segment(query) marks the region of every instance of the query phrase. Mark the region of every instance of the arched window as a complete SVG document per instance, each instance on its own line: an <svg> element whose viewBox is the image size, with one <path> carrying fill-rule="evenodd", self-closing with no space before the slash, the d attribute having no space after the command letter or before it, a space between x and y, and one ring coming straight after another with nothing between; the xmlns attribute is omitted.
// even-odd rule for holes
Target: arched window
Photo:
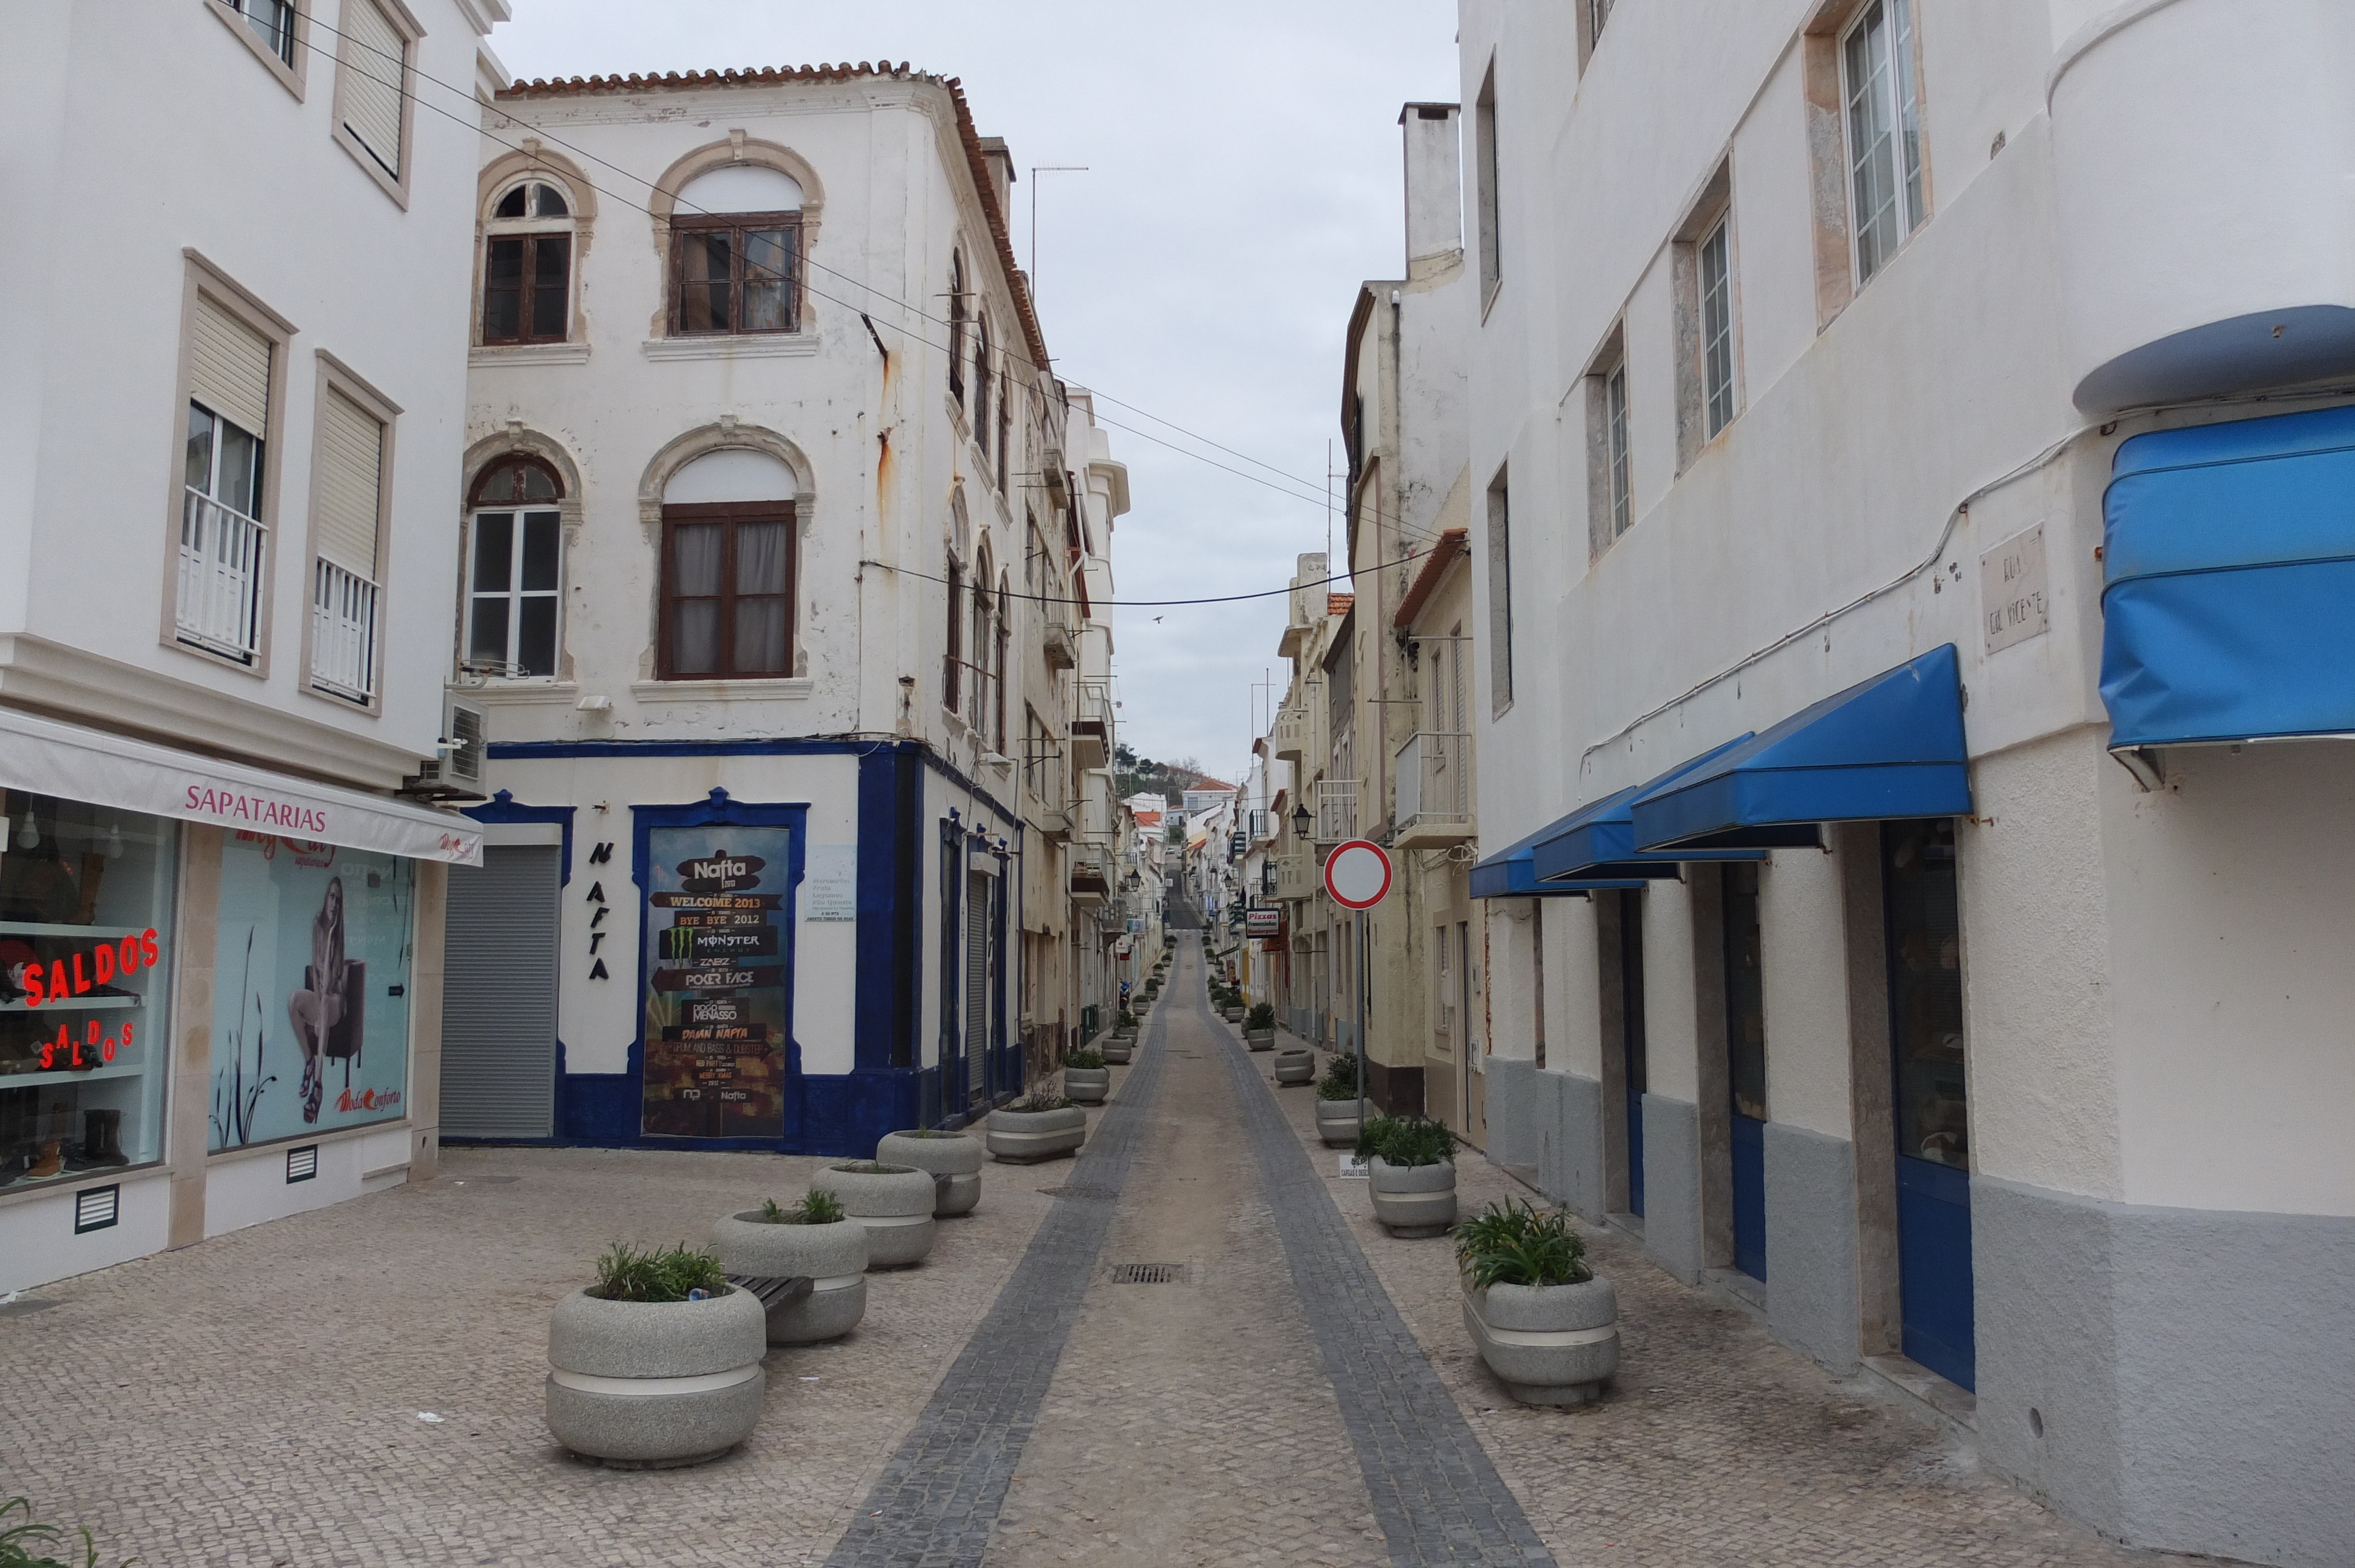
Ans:
<svg viewBox="0 0 2355 1568"><path fill-rule="evenodd" d="M976 736L986 737L986 718L995 702L991 669L996 636L993 621L994 598L990 588L992 567L990 552L985 541L977 556L973 577L970 616L970 641L966 657L972 676L964 716Z"/></svg>
<svg viewBox="0 0 2355 1568"><path fill-rule="evenodd" d="M551 677L556 673L561 583L561 527L558 504L563 494L562 482L553 468L537 456L513 455L493 463L477 477L471 494L471 555L464 664L468 670L509 677Z"/></svg>
<svg viewBox="0 0 2355 1568"><path fill-rule="evenodd" d="M1011 629L1011 595L1007 577L1001 571L997 586L992 668L994 711L991 716L993 748L1002 756L1007 751L1007 677Z"/></svg>
<svg viewBox="0 0 2355 1568"><path fill-rule="evenodd" d="M975 359L975 390L973 418L974 436L986 462L989 445L992 365L990 323L986 313L977 313L976 344Z"/></svg>
<svg viewBox="0 0 2355 1568"><path fill-rule="evenodd" d="M503 192L495 202L485 226L482 341L485 344L564 342L569 336L570 279L575 222L570 201L560 187L543 177L526 177Z"/></svg>
<svg viewBox="0 0 2355 1568"><path fill-rule="evenodd" d="M943 706L951 713L961 712L965 682L963 677L964 608L964 579L963 564L969 544L969 524L961 488L951 494L951 535L945 574L947 587L944 670Z"/></svg>
<svg viewBox="0 0 2355 1568"><path fill-rule="evenodd" d="M657 671L660 679L777 678L791 675L795 571L794 474L783 461L765 452L731 447L706 453L671 475L665 488Z"/></svg>
<svg viewBox="0 0 2355 1568"><path fill-rule="evenodd" d="M967 312L964 270L961 252L953 251L950 275L948 378L951 393L961 408L964 404L965 389L964 361Z"/></svg>
<svg viewBox="0 0 2355 1568"><path fill-rule="evenodd" d="M798 332L799 316L802 185L790 175L763 165L742 164L714 168L689 181L679 195L672 218L671 331L679 334L730 334Z"/></svg>

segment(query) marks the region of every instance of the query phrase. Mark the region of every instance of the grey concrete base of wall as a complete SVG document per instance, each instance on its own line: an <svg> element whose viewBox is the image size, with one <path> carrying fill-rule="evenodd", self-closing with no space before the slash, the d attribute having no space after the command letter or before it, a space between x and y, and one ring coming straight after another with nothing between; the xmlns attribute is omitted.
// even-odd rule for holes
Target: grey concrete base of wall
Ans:
<svg viewBox="0 0 2355 1568"><path fill-rule="evenodd" d="M1486 1063L1487 1153L1495 1164L1532 1168L1540 1162L1530 1079L1536 1071L1533 1062L1490 1056Z"/></svg>
<svg viewBox="0 0 2355 1568"><path fill-rule="evenodd" d="M1858 1219L1853 1145L1848 1140L1769 1120L1763 1128L1769 1323L1777 1337L1840 1372L1851 1372L1859 1364L1859 1283L1858 1274Z"/></svg>
<svg viewBox="0 0 2355 1568"><path fill-rule="evenodd" d="M1688 1285L1699 1283L1705 1261L1697 1107L1693 1104L1646 1092L1642 1098L1646 1192L1645 1241L1647 1251L1665 1271Z"/></svg>
<svg viewBox="0 0 2355 1568"><path fill-rule="evenodd" d="M1547 1120L1540 1171L1540 1187L1557 1202L1591 1219L1601 1220L1605 1211L1601 1084L1595 1080L1562 1072L1537 1072L1533 1104Z"/></svg>
<svg viewBox="0 0 2355 1568"><path fill-rule="evenodd" d="M1977 1356L1978 1438L1983 1457L2063 1511L2132 1544L2304 1568L2355 1563L2355 1510L2346 1506L2355 1454L2355 1218L2203 1211L2108 1203L1977 1176L1971 1182Z"/></svg>

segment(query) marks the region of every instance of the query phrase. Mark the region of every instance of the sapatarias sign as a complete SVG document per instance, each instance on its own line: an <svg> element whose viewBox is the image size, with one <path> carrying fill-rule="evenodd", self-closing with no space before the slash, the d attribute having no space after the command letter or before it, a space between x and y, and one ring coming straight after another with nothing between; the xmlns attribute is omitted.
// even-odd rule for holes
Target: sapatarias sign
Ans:
<svg viewBox="0 0 2355 1568"><path fill-rule="evenodd" d="M186 807L191 813L228 821L258 824L283 833L316 838L328 832L329 824L326 811L317 807L247 794L231 788L189 784L186 789Z"/></svg>

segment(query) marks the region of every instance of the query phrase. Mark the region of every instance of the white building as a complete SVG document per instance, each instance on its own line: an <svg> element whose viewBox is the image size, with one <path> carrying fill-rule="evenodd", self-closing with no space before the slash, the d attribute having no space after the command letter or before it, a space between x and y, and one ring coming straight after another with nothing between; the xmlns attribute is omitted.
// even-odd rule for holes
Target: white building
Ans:
<svg viewBox="0 0 2355 1568"><path fill-rule="evenodd" d="M2284 1564L2354 1561L2355 1351L2347 1309L2355 1242L2350 923L2355 838L2347 815L2346 461L2355 298L2343 116L2355 19L2344 7L2217 0L1564 5L1466 0L1460 14L1469 217L1483 291L1470 362L1481 839L1494 961L1491 1147L1579 1208L1636 1229L1664 1268L1753 1301L1779 1337L1834 1367L1881 1369L1971 1425L1985 1459L2066 1510L2126 1542ZM1540 885L1594 895L1529 905Z"/></svg>
<svg viewBox="0 0 2355 1568"><path fill-rule="evenodd" d="M866 1154L892 1128L956 1122L1056 1065L1079 1031L1088 932L1071 920L1078 770L1109 761L1105 716L1083 699L1092 637L1078 624L1124 483L1086 410L1056 381L1007 236L1012 155L977 132L954 84L906 69L861 66L517 84L485 111L475 212L481 233L466 472L470 539L453 700L486 715L493 799L485 872L454 885L453 919L507 932L497 952L454 939L446 1113L453 1136Z"/></svg>
<svg viewBox="0 0 2355 1568"><path fill-rule="evenodd" d="M0 444L0 1291L60 1277L432 1173L435 1153L444 865L477 855L475 825L398 793L477 759L442 755L445 607L454 567L474 140L465 120L500 0L148 1L132 6L46 5L10 17L11 90L0 101L0 400L10 411ZM103 233L105 285L95 292L80 241ZM459 118L421 110L421 94L440 94Z"/></svg>

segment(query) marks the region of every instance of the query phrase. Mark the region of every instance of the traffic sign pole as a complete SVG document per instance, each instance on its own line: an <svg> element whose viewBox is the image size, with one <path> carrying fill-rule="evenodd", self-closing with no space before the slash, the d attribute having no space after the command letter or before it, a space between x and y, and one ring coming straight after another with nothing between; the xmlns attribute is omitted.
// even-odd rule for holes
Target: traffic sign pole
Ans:
<svg viewBox="0 0 2355 1568"><path fill-rule="evenodd" d="M1359 1123L1362 1131L1369 1102L1367 1062L1367 1012L1370 977L1368 954L1369 932L1368 910L1386 897L1393 880L1393 869L1387 853L1370 840L1352 839L1337 845L1324 864L1324 884L1328 895L1336 902L1357 912L1353 961L1356 1027L1355 1049Z"/></svg>

